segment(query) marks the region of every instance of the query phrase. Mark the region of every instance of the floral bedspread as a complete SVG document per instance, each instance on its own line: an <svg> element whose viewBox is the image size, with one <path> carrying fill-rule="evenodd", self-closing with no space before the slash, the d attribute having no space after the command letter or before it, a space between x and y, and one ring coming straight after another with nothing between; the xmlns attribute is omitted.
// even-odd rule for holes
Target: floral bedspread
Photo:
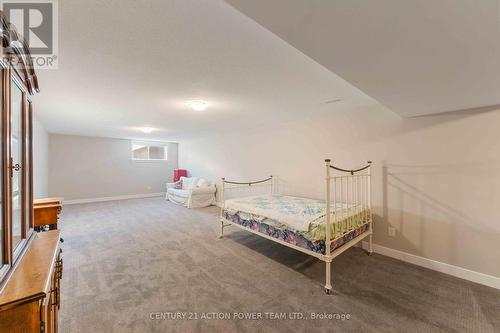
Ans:
<svg viewBox="0 0 500 333"><path fill-rule="evenodd" d="M235 213L239 211L273 220L285 225L292 230L301 231L309 231L312 223L320 224L325 219L326 211L326 205L324 200L320 200L282 195L271 194L267 195L261 195L227 200L224 207L227 211ZM338 203L335 207L332 204L331 211L334 213L339 210L351 208L352 205Z"/></svg>

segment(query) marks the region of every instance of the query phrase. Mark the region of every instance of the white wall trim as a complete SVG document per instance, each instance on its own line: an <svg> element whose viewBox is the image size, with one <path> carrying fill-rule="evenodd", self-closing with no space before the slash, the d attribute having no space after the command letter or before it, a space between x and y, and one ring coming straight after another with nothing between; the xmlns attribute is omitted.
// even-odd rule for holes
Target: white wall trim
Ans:
<svg viewBox="0 0 500 333"><path fill-rule="evenodd" d="M125 200L129 199L146 198L163 196L166 194L162 192L158 192L160 193L152 193L142 194L128 195L116 196L96 198L79 199L69 200L64 200L63 203L65 205L79 204L86 203L103 202L108 201Z"/></svg>
<svg viewBox="0 0 500 333"><path fill-rule="evenodd" d="M484 285L498 289L500 289L500 278L471 270L430 259L389 248L379 245L373 243L373 248L374 252L383 255L420 266L463 279ZM368 250L368 242L363 241L362 247Z"/></svg>

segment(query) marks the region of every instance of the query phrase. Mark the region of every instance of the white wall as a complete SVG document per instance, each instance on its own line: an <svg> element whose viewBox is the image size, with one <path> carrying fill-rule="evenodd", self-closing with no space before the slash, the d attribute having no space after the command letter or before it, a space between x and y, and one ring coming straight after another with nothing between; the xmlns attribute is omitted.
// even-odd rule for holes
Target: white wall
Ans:
<svg viewBox="0 0 500 333"><path fill-rule="evenodd" d="M37 120L36 116L34 116L33 121L33 184L34 198L43 198L48 196L48 149L49 139L48 134L43 125Z"/></svg>
<svg viewBox="0 0 500 333"><path fill-rule="evenodd" d="M66 200L87 199L155 193L164 192L165 183L171 181L173 176L173 169L177 167L177 143L168 144L168 161L135 161L131 160L130 140L78 136L55 134L49 134L49 195L54 196L61 196Z"/></svg>
<svg viewBox="0 0 500 333"><path fill-rule="evenodd" d="M376 106L363 109L328 113L299 122L286 124L273 128L226 132L182 142L179 147L181 168L186 168L193 174L217 181L223 176L235 180L258 180L273 174L289 185L288 191L295 194L316 197L324 196L324 158L331 158L334 165L346 168L361 166L368 160L373 160L373 200L375 219L374 242L380 245L479 272L499 277L498 252L500 241L500 214L498 208L500 201L500 110L471 114L463 113L404 119L385 109ZM387 229L390 224L398 229L397 237L389 237Z"/></svg>

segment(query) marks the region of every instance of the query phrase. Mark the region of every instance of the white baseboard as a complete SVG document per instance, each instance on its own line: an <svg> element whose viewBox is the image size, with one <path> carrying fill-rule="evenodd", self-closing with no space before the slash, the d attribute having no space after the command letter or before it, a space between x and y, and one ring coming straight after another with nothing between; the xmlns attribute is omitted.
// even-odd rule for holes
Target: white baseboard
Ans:
<svg viewBox="0 0 500 333"><path fill-rule="evenodd" d="M437 261L423 257L392 249L379 245L373 243L373 251L376 253L400 260L443 273L484 285L498 289L500 289L500 278L460 267ZM368 247L368 242L363 241L362 248L367 249Z"/></svg>
<svg viewBox="0 0 500 333"><path fill-rule="evenodd" d="M110 197L92 198L82 199L68 200L64 200L63 203L65 205L77 204L88 203L100 202L111 201L122 200L131 199L144 198L157 197L165 195L166 194L161 192L159 193L154 193L140 194L130 195L114 196Z"/></svg>

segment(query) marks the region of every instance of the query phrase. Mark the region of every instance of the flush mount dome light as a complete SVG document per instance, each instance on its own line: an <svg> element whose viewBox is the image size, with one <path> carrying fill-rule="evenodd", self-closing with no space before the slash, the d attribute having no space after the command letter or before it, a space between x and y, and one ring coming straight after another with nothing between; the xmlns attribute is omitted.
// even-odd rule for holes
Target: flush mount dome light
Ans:
<svg viewBox="0 0 500 333"><path fill-rule="evenodd" d="M143 127L140 129L143 133L148 134L152 133L154 129L150 127Z"/></svg>
<svg viewBox="0 0 500 333"><path fill-rule="evenodd" d="M203 111L208 107L208 103L206 101L200 100L192 100L187 103L189 107L196 111Z"/></svg>

